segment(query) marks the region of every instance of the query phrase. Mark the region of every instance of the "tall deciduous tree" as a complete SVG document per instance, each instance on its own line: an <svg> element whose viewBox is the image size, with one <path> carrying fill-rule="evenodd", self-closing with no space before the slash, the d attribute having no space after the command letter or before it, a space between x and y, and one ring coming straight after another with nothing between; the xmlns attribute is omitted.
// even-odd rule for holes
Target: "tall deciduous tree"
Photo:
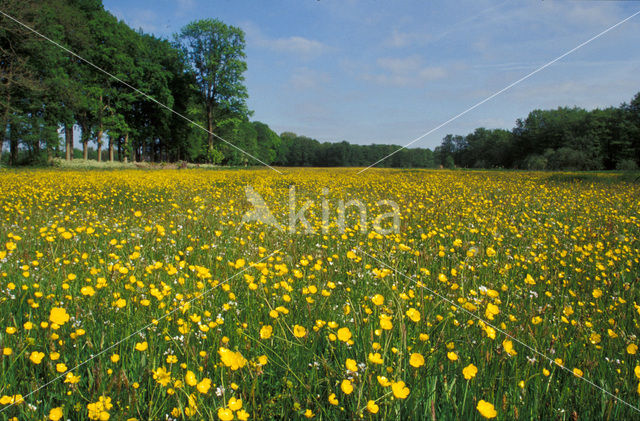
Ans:
<svg viewBox="0 0 640 421"><path fill-rule="evenodd" d="M37 71L33 65L33 58L41 59L43 42L32 32L5 16L0 16L0 157L5 137L10 136L10 162L15 163L17 159L18 147L18 138L16 134L8 135L12 121L18 123L23 112L24 99L41 92L43 85ZM32 0L6 0L3 4L3 10L7 11L18 20L34 27L39 8L38 4Z"/></svg>
<svg viewBox="0 0 640 421"><path fill-rule="evenodd" d="M175 37L177 44L183 51L191 69L195 74L198 86L204 103L208 132L208 148L211 152L214 147L214 133L223 121L230 119L234 119L239 116L245 117L249 114L245 101L248 96L246 88L243 83L244 79L243 73L247 70L244 51L245 45L244 32L239 28L227 25L217 19L206 19L193 22L187 25Z"/></svg>

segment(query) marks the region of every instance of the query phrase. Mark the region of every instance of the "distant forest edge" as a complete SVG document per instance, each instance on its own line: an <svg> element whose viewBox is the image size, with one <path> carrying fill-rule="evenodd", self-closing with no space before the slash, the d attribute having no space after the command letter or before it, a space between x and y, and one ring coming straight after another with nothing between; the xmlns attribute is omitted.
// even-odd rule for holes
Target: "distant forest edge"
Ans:
<svg viewBox="0 0 640 421"><path fill-rule="evenodd" d="M0 163L12 165L47 163L52 157L95 159L102 161L192 162L236 166L262 164L241 151L245 151L266 164L288 166L367 166L393 153L378 165L384 167L419 168L445 167L596 170L607 169L634 170L640 163L640 93L618 107L590 110L562 107L552 110L533 110L525 119L518 119L512 130L479 128L467 135L446 135L436 149L418 148L400 149L397 145L359 145L346 142L322 142L289 132L277 134L264 123L250 120L252 113L245 104L249 94L244 84L245 60L245 38L242 30L215 19L206 19L189 23L169 41L131 28L104 9L101 0L3 0L3 11L153 98L168 109L105 74L4 16L0 16Z"/></svg>

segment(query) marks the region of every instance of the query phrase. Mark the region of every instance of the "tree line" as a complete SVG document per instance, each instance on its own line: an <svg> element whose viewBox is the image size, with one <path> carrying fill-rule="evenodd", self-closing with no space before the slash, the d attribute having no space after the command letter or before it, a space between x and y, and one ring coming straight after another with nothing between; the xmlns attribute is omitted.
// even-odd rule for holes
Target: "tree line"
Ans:
<svg viewBox="0 0 640 421"><path fill-rule="evenodd" d="M0 159L3 143L9 142L9 156L4 159L11 164L31 163L45 160L54 156L91 158L113 161L170 161L209 162L225 165L258 165L250 155L267 164L328 166L367 165L393 152L397 147L389 145L358 146L347 143L324 143L290 133L277 134L264 123L250 120L251 113L246 104L248 95L243 74L246 70L244 32L215 19L205 19L189 23L169 41L131 28L104 9L101 0L5 0L3 11L78 55L71 54L9 18L0 16ZM432 152L427 149L401 150L384 165L427 167L434 165Z"/></svg>
<svg viewBox="0 0 640 421"><path fill-rule="evenodd" d="M511 130L479 128L466 136L448 134L433 151L427 148L400 149L395 145L359 145L346 142L322 142L289 132L278 135L264 123L250 120L252 113L247 106L248 93L244 84L245 60L245 38L242 30L215 19L205 19L189 23L169 40L134 30L105 10L101 0L4 0L2 10L24 24L78 55L71 54L6 16L0 15L0 160L13 164L43 162L55 156L115 161L172 161L207 162L224 165L259 165L244 151L266 164L289 166L366 166L388 156L379 166L429 168L434 167L560 169L600 169L633 168L640 162L640 92L629 104L590 111L578 108L533 111ZM4 143L8 143L8 156L2 154Z"/></svg>
<svg viewBox="0 0 640 421"><path fill-rule="evenodd" d="M551 110L535 110L530 112L526 118L517 120L515 127L511 130L479 128L465 136L448 134L434 151L436 163L445 167L488 168L510 168L564 170L593 170L636 169L640 163L640 92L628 103L624 103L619 106L588 111L577 107L561 107Z"/></svg>
<svg viewBox="0 0 640 421"><path fill-rule="evenodd" d="M266 125L249 121L250 113L246 106L247 93L243 83L246 66L244 59L244 35L241 30L212 19L195 22L186 26L170 41L134 30L105 10L100 0L4 0L2 9L26 27L5 16L0 17L0 155L4 143L9 142L8 163L33 162L60 155L72 160L78 140L85 160L91 153L99 160L127 160L214 162L235 165L245 163L247 158L230 145L246 147L268 160L277 145L266 143L275 139ZM35 33L29 27L77 54L71 54Z"/></svg>

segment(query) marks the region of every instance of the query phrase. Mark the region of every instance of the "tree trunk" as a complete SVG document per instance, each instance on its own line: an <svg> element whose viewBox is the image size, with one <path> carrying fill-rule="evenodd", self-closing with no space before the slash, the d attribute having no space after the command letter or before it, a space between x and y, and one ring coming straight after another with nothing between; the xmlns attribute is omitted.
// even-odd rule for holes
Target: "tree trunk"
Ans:
<svg viewBox="0 0 640 421"><path fill-rule="evenodd" d="M129 134L127 133L125 134L124 143L124 163L128 163L129 145L128 147L129 138Z"/></svg>
<svg viewBox="0 0 640 421"><path fill-rule="evenodd" d="M102 141L103 131L102 124L100 121L99 129L98 129L96 141L97 141L97 153L98 153L97 157L97 161L101 163L102 157L101 158L102 148Z"/></svg>
<svg viewBox="0 0 640 421"><path fill-rule="evenodd" d="M103 122L102 121L103 99L102 94L100 94L99 99L99 103L100 105L98 117L99 123L99 127L97 135L97 150L98 154L97 159L98 162L101 162L102 158L101 156L102 148Z"/></svg>
<svg viewBox="0 0 640 421"><path fill-rule="evenodd" d="M13 127L9 126L10 134L9 136L10 140L10 159L9 161L11 165L16 165L18 160L18 140L15 134L14 133Z"/></svg>
<svg viewBox="0 0 640 421"><path fill-rule="evenodd" d="M2 152L3 146L9 123L9 117L10 103L11 97L9 89L7 89L6 106L2 119L2 123L0 126L0 162L2 157Z"/></svg>
<svg viewBox="0 0 640 421"><path fill-rule="evenodd" d="M114 160L114 145L113 138L112 136L108 136L109 140L108 146L109 156L109 162L113 162Z"/></svg>
<svg viewBox="0 0 640 421"><path fill-rule="evenodd" d="M90 134L90 132L89 125L81 121L79 121L81 129L81 142L83 146L83 159L86 160L88 159L88 145Z"/></svg>
<svg viewBox="0 0 640 421"><path fill-rule="evenodd" d="M65 124L65 128L66 160L69 161L73 159L74 138L72 137L74 136L73 131L73 123L69 124Z"/></svg>
<svg viewBox="0 0 640 421"><path fill-rule="evenodd" d="M208 134L208 153L212 152L213 146L214 137L213 134L213 106L208 104L207 108L207 112Z"/></svg>

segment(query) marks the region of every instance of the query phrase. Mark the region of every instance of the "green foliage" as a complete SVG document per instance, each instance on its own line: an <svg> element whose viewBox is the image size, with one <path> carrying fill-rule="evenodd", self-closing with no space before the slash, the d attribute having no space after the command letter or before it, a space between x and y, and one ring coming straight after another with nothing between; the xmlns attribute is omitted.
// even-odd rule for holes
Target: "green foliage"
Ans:
<svg viewBox="0 0 640 421"><path fill-rule="evenodd" d="M452 156L451 155L447 155L447 156L444 163L444 168L451 169L453 169L455 166L454 160Z"/></svg>
<svg viewBox="0 0 640 421"><path fill-rule="evenodd" d="M244 32L239 28L227 25L216 19L205 19L190 23L183 28L180 33L175 35L176 46L180 48L189 68L194 74L204 108L208 132L208 149L212 149L214 144L214 135L228 119L248 117L249 113L246 105L247 91L243 83L244 79L243 73L247 70L244 49L245 45ZM231 161L235 162L239 159L233 151L231 156L226 157Z"/></svg>
<svg viewBox="0 0 640 421"><path fill-rule="evenodd" d="M436 161L444 165L448 156L453 156L456 166L471 168L513 168L567 170L585 170L616 169L621 162L630 160L637 164L640 160L640 100L638 94L630 104L623 104L617 108L613 107L589 111L579 108L560 107L554 110L534 110L524 119L518 119L512 131L479 129L465 136L448 135L444 137L440 146L435 149Z"/></svg>
<svg viewBox="0 0 640 421"><path fill-rule="evenodd" d="M524 163L524 168L531 170L543 170L547 169L548 161L545 156L533 154L534 155L529 155L526 159Z"/></svg>
<svg viewBox="0 0 640 421"><path fill-rule="evenodd" d="M636 162L632 159L626 159L619 161L616 167L617 170L626 171L634 171L638 170L638 166Z"/></svg>
<svg viewBox="0 0 640 421"><path fill-rule="evenodd" d="M215 165L219 164L223 161L224 157L224 154L215 148L211 148L208 152L208 162Z"/></svg>

